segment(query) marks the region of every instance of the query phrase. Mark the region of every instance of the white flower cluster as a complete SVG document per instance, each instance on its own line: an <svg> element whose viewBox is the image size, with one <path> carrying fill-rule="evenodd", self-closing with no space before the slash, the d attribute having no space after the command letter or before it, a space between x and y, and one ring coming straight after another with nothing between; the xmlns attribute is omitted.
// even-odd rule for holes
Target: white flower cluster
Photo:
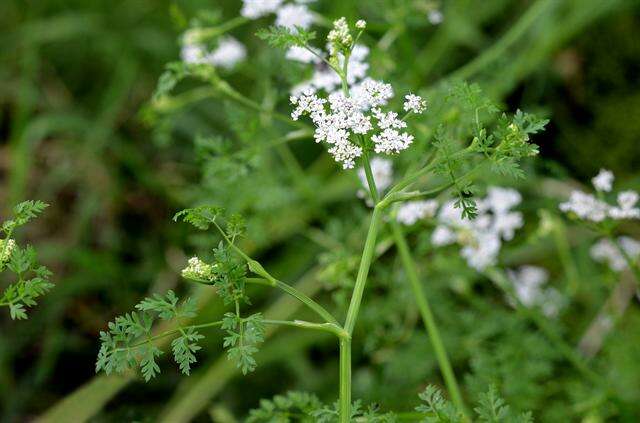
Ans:
<svg viewBox="0 0 640 423"><path fill-rule="evenodd" d="M329 95L328 99L320 98L312 89L308 89L299 96L291 96L290 101L295 107L291 115L294 120L298 120L301 115L309 115L316 127L314 137L316 142L326 142L329 146L329 153L346 169L354 167L356 158L362 155L362 147L351 140L351 136L365 135L373 131L372 116L375 121L376 125L381 131L372 135L375 152L389 154L397 153L407 148L413 141L413 136L398 130L406 127L406 123L398 118L394 112L382 112L379 107L386 105L389 99L393 97L393 88L388 84L367 78L348 98L341 92L336 92Z"/></svg>
<svg viewBox="0 0 640 423"><path fill-rule="evenodd" d="M554 288L549 288L543 289L543 285L547 283L548 279L548 274L546 270L537 266L525 265L515 270L507 270L509 278L513 284L514 293L520 303L526 307L540 307L545 316L552 317L556 316L564 301L562 294Z"/></svg>
<svg viewBox="0 0 640 423"><path fill-rule="evenodd" d="M407 112L412 112L418 114L423 113L426 109L426 101L419 96L410 93L405 96L404 109Z"/></svg>
<svg viewBox="0 0 640 423"><path fill-rule="evenodd" d="M377 190L381 193L385 191L390 186L393 181L393 165L391 160L379 157L374 157L370 160L370 164L373 177ZM358 177L364 189L357 192L359 197L364 197L368 191L368 181L367 181L365 169L361 167L358 170Z"/></svg>
<svg viewBox="0 0 640 423"><path fill-rule="evenodd" d="M431 200L425 200L409 201L402 204L397 210L396 219L399 223L406 225L413 225L419 220L427 218L433 218L437 211L439 205L437 200L429 199Z"/></svg>
<svg viewBox="0 0 640 423"><path fill-rule="evenodd" d="M315 20L314 16L306 5L309 1L297 1L293 3L288 3L283 5L283 0L243 0L243 5L240 14L249 19L256 19L276 12L276 25L292 29L299 27L307 29L312 25Z"/></svg>
<svg viewBox="0 0 640 423"><path fill-rule="evenodd" d="M12 239L0 239L0 263L4 263L8 261L11 257L16 247L16 242Z"/></svg>
<svg viewBox="0 0 640 423"><path fill-rule="evenodd" d="M443 246L457 243L462 246L461 253L470 267L480 270L495 264L503 241L508 241L514 238L515 230L523 227L523 218L520 212L511 210L521 202L521 196L519 192L513 189L497 187L490 187L485 198L477 201L478 215L474 220L462 219L460 210L454 206L454 200L444 204L437 217L439 223L432 235L431 241L436 246Z"/></svg>
<svg viewBox="0 0 640 423"><path fill-rule="evenodd" d="M196 279L202 279L210 281L214 281L215 277L214 269L215 265L211 265L204 262L197 257L194 256L188 260L188 264L186 268L183 269L181 273L183 277L187 278Z"/></svg>
<svg viewBox="0 0 640 423"><path fill-rule="evenodd" d="M640 208L636 206L639 199L639 194L635 191L629 190L618 193L617 198L617 204L612 205L602 200L591 194L588 194L581 191L573 191L568 201L564 202L559 205L560 210L566 213L570 213L575 214L578 218L595 222L601 222L608 218L617 220L626 219L640 219ZM592 182L596 190L601 193L610 192L613 186L614 176L612 172L602 169L596 177L592 178Z"/></svg>
<svg viewBox="0 0 640 423"><path fill-rule="evenodd" d="M608 239L602 239L591 247L590 252L591 257L596 261L607 264L614 271L619 272L628 269L628 264L620 250ZM633 260L637 260L640 256L640 242L632 238L623 236L623 237L618 238L618 242L623 251Z"/></svg>
<svg viewBox="0 0 640 423"><path fill-rule="evenodd" d="M245 59L247 54L244 45L234 38L229 36L223 37L219 40L218 45L214 50L208 51L204 45L197 43L190 43L186 35L181 52L181 58L185 63L192 64L208 64L214 66L218 66L227 69L231 69L238 63Z"/></svg>

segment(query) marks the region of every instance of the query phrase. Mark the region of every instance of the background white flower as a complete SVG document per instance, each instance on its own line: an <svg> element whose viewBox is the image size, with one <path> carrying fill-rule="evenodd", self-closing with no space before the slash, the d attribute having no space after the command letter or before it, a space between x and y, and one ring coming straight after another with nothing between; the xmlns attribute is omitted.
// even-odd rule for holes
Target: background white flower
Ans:
<svg viewBox="0 0 640 423"><path fill-rule="evenodd" d="M454 200L444 204L438 214L438 224L431 236L431 241L434 246L443 246L457 243L462 246L461 254L466 260L469 266L479 270L496 264L502 241L507 241L513 238L516 230L524 225L522 213L511 210L520 203L522 199L520 193L513 189L497 187L489 187L485 198L478 200L478 215L474 220L462 219L460 209L456 208Z"/></svg>
<svg viewBox="0 0 640 423"><path fill-rule="evenodd" d="M438 204L437 200L430 199L432 200L411 201L403 203L397 210L396 219L399 223L406 225L412 225L419 220L427 218L431 218L435 216L439 204Z"/></svg>
<svg viewBox="0 0 640 423"><path fill-rule="evenodd" d="M591 257L596 261L607 264L614 271L619 272L628 268L627 262L618 248L608 239L601 239L591 247L590 252ZM637 260L640 255L640 242L632 238L623 236L618 238L620 246L632 260Z"/></svg>
<svg viewBox="0 0 640 423"><path fill-rule="evenodd" d="M602 169L597 175L591 179L592 183L597 191L606 192L610 192L612 189L612 185L614 181L614 174L610 170Z"/></svg>
<svg viewBox="0 0 640 423"><path fill-rule="evenodd" d="M620 192L617 197L617 205L612 205L592 195L576 190L571 193L569 200L560 204L559 209L566 213L574 213L578 218L595 222L601 222L608 218L617 220L628 219L640 219L640 208L636 207L639 199L639 195L636 191L630 190ZM597 191L602 192L611 192L614 178L613 173L607 170L601 170L599 174L591 179Z"/></svg>
<svg viewBox="0 0 640 423"><path fill-rule="evenodd" d="M208 56L209 62L213 65L228 69L233 68L238 63L244 60L247 54L245 46L235 38L228 36L220 39L217 48L212 51Z"/></svg>

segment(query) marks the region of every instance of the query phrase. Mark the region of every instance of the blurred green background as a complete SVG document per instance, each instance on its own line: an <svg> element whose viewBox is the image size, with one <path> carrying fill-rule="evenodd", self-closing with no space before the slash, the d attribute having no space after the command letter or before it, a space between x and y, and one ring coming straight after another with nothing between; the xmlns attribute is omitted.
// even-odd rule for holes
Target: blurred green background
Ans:
<svg viewBox="0 0 640 423"><path fill-rule="evenodd" d="M148 384L123 378L95 378L94 362L98 347L97 334L113 316L124 313L148 293L174 288L187 292L178 275L188 253L208 240L192 238L188 227L171 223L173 212L198 202L219 201L235 194L221 187L220 164L195 153L208 147L193 141L199 133L223 133L221 114L230 113L213 98L174 112L159 113L148 108L149 99L165 63L179 58L178 38L189 20L206 11L222 22L238 15L240 1L160 0L1 0L0 13L0 216L6 216L12 205L24 199L40 199L52 204L46 214L19 235L38 247L41 259L54 271L55 288L32 313L29 321L15 322L0 314L0 420L29 421L57 404L59 412L52 421L154 421L161 416L223 421L227 412L240 417L260 399L288 389L311 389L330 401L333 395L334 349L328 340L317 340L301 334L267 343L259 372L246 379L236 377L212 335L200 355L200 370L189 379L168 368L158 380ZM601 167L611 168L622 180L638 182L640 173L640 6L636 0L486 0L453 0L441 2L446 21L436 27L422 25L420 11L434 2L415 0L319 1L311 7L329 17L365 17L378 40L392 28L395 38L387 52L382 47L372 52L372 69L405 87L424 88L452 74L479 82L485 91L512 110L519 107L547 115L552 120L547 132L537 139L543 156L536 168L540 175L586 181ZM270 193L271 203L253 210L263 231L256 230L254 247L273 269L286 269L292 280L301 275L311 279L322 262L321 249L306 246L308 233L321 226L338 233L351 225L301 210L290 218L269 220L277 210L298 208L301 200L285 189L286 179L277 175L265 177L263 189ZM397 375L408 374L402 362L419 362L411 377L424 380L439 377L424 337L396 351L407 358L385 365L386 348L370 338L372 355L355 357L362 369L356 375L360 393L387 406L411 409L402 389L387 393L376 381L397 381ZM236 29L233 34L249 45L249 63L230 79L243 92L277 83L282 66L253 34L270 22L267 18ZM326 211L358 218L365 213L344 200L354 192L356 184L351 178L325 199ZM533 393L515 391L510 399L533 398L518 404L546 421L554 421L554 411ZM311 142L295 146L296 155L308 161L319 152ZM469 371L465 352L452 353L462 372ZM402 308L402 296L382 306ZM452 323L465 333L472 321ZM206 313L220 313L214 301ZM352 271L347 260L341 260L344 272ZM446 341L455 346L461 333ZM407 389L421 383L406 379ZM323 174L338 172L329 165ZM267 295L258 304L270 304Z"/></svg>

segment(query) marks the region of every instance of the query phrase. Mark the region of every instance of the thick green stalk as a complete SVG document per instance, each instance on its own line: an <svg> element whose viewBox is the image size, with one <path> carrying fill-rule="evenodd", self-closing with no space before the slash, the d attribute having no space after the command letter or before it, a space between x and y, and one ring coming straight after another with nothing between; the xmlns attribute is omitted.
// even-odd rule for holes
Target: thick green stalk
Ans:
<svg viewBox="0 0 640 423"><path fill-rule="evenodd" d="M427 296L420 282L415 264L412 257L403 232L398 222L392 219L390 223L397 249L411 287L416 302L436 356L442 375L452 400L456 407L467 416L467 411L460 390L437 325L429 304Z"/></svg>
<svg viewBox="0 0 640 423"><path fill-rule="evenodd" d="M344 328L349 336L340 339L340 375L339 410L341 423L348 423L350 418L351 406L351 339L357 318L364 291L369 270L373 256L375 252L376 239L381 221L382 209L376 205L373 212L359 268L353 293L351 299Z"/></svg>
<svg viewBox="0 0 640 423"><path fill-rule="evenodd" d="M349 423L351 412L351 339L347 338L340 338L340 369L339 402L340 423Z"/></svg>

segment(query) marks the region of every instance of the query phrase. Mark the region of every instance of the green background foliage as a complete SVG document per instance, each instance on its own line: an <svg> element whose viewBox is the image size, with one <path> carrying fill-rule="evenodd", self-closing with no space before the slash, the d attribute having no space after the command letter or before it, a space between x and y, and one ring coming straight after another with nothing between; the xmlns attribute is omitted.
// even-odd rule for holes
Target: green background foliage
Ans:
<svg viewBox="0 0 640 423"><path fill-rule="evenodd" d="M0 420L21 422L40 416L51 421L241 421L265 399L291 391L312 391L318 398L297 394L286 400L302 410L316 402L333 403L338 376L337 350L329 335L267 327L254 374L245 378L224 355L221 332L206 334L185 377L177 366L162 366L172 350L157 359L164 371L147 385L136 375L95 375L100 333L112 319L133 310L143 297L174 289L180 298L191 297L199 309L195 323L222 319L225 308L206 288L182 281L180 271L192 253L212 256L217 236L171 222L176 210L213 201L246 216L248 229L242 246L277 275L331 309L342 310L353 285L366 230L366 208L354 195L359 186L356 174L342 171L309 138L288 143L301 168L296 168L279 143L287 125L232 102L228 97L198 92L198 81L181 81L168 101L150 100L165 64L179 58L178 38L192 20L221 23L238 15L239 1L163 0L108 1L4 0L0 4L0 216L5 220L17 202L39 198L52 206L16 235L38 248L38 259L52 271L55 288L29 313L29 320L16 322L0 314ZM424 228L414 228L408 236L454 368L470 405L495 400L486 390L493 384L515 414L529 410L538 421L635 421L640 412L640 310L633 299L589 365L605 380L602 384L588 382L549 341L554 336L576 346L620 278L592 261L588 252L594 236L555 217L557 201L566 197L570 187L587 181L602 166L615 171L620 187L640 187L639 1L633 0L444 0L445 21L439 27L426 24L427 0L318 1L312 7L327 18L368 19L367 42L371 47L371 74L393 82L398 92L413 90L425 95L431 104L415 135L432 140L438 122L457 122L460 110L445 107L443 81L455 78L477 83L502 109L531 111L551 119L546 132L535 137L542 157L524 164L525 179L516 183L526 200L522 207L527 225L502 253L502 265L538 264L548 269L554 286L571 296L569 308L543 331L528 314L511 308L488 278L468 269L457 253L433 251ZM389 254L391 233L383 230L354 343L354 398L405 413L406 421L417 421L413 413L426 384L444 385L397 255ZM247 45L250 57L237 71L220 75L229 85L265 108L288 114L287 89L305 73L254 34L272 22L267 18L235 28L231 33ZM273 292L251 287L252 308L274 318L305 317L298 304ZM425 142L395 159L402 165L428 148ZM552 233L540 229L541 208L551 209ZM624 231L639 238L640 227L631 223ZM615 393L615 401L606 399L603 384ZM557 252L569 245L568 261ZM256 410L248 421L263 421Z"/></svg>

